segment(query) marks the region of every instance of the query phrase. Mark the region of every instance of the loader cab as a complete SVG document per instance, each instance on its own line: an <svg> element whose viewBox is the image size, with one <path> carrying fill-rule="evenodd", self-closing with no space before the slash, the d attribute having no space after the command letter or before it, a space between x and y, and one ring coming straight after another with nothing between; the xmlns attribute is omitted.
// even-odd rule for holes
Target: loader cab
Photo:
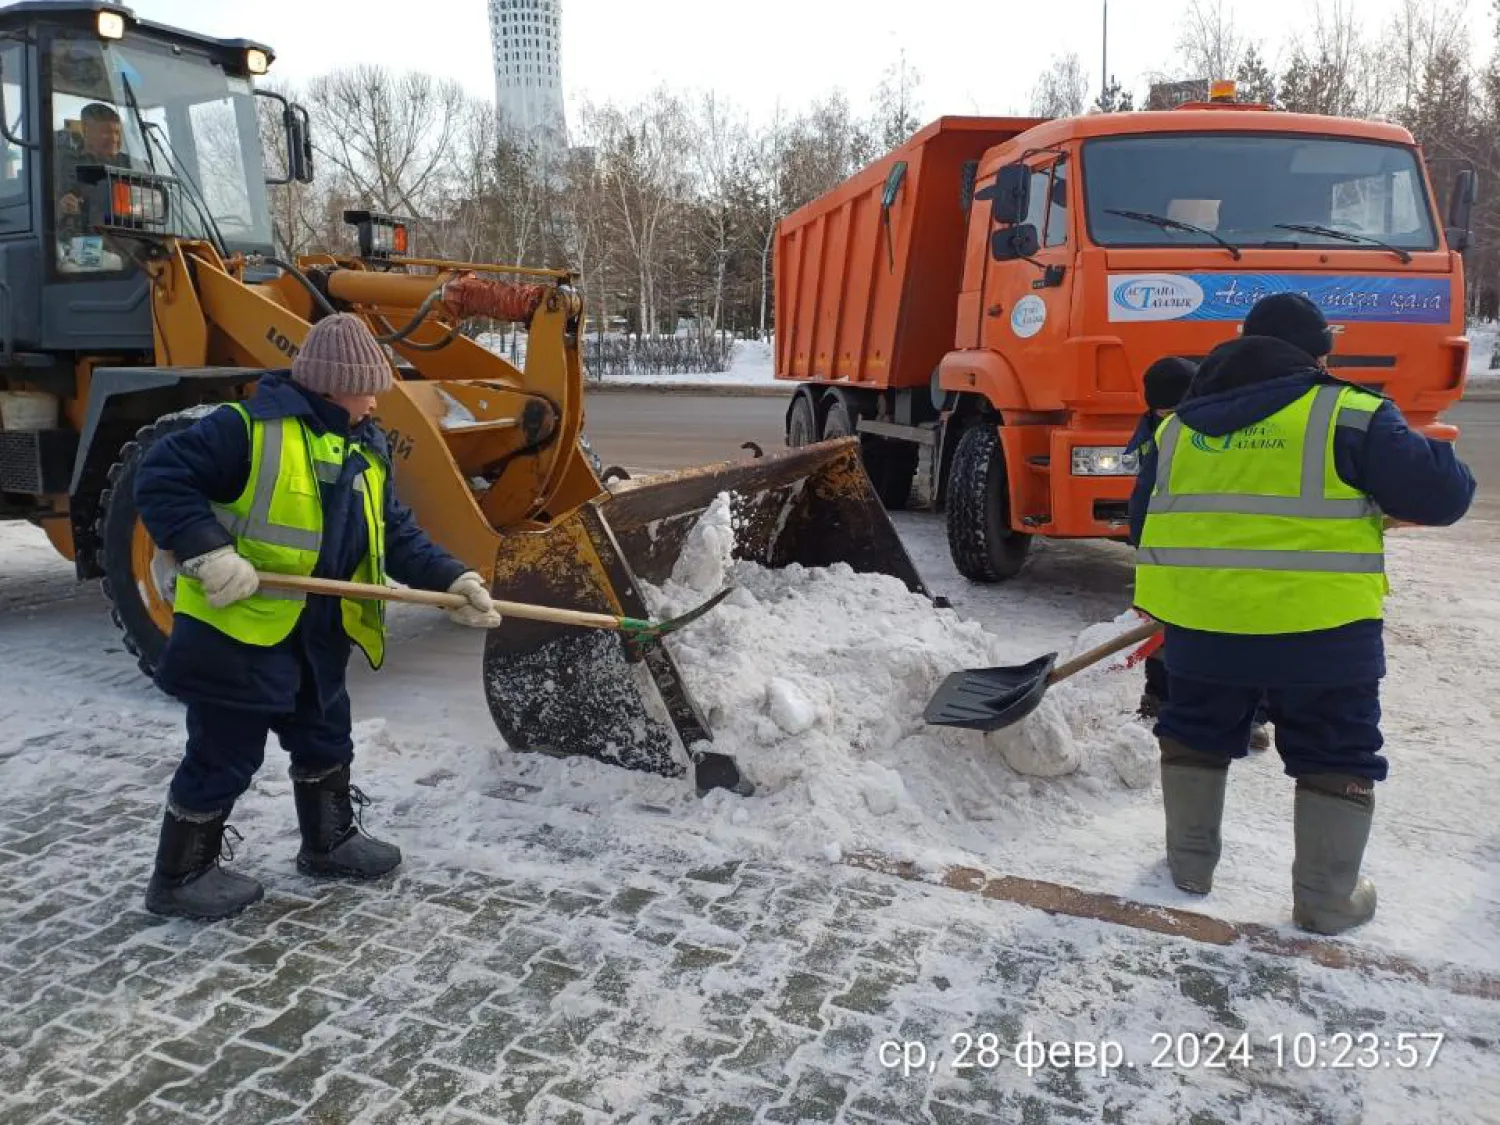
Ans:
<svg viewBox="0 0 1500 1125"><path fill-rule="evenodd" d="M0 7L0 94L4 94L0 149L0 326L10 350L52 354L108 351L150 355L154 346L147 280L137 264L142 248L101 229L121 188L108 178L121 170L157 186L132 188L134 200L158 207L156 233L210 241L225 254L274 252L254 78L269 68L272 52L245 40L216 40L139 20L116 4L43 0Z"/></svg>

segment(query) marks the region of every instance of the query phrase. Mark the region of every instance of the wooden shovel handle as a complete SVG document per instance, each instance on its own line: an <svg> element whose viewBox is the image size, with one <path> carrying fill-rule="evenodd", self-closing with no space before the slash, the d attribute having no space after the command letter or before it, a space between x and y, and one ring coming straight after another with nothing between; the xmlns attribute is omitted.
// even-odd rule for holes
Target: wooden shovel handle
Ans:
<svg viewBox="0 0 1500 1125"><path fill-rule="evenodd" d="M1123 650L1149 639L1162 629L1161 624L1154 620L1148 620L1103 644L1055 667L1048 677L1048 684L1054 684Z"/></svg>
<svg viewBox="0 0 1500 1125"><path fill-rule="evenodd" d="M458 594L272 573L258 572L260 584L265 587L360 599L375 599L427 605L455 610L469 604L466 598ZM495 609L504 616L615 630L621 626L621 619L610 615L495 600Z"/></svg>

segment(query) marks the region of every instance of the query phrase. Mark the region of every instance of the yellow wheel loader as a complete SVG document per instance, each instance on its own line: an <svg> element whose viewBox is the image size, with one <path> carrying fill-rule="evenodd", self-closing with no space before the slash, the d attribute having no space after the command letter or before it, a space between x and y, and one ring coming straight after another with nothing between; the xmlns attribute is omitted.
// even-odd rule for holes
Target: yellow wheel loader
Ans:
<svg viewBox="0 0 1500 1125"><path fill-rule="evenodd" d="M735 505L738 556L768 565L848 563L860 570L897 574L913 590L926 591L871 488L853 438L604 487L583 442L582 303L566 272L409 257L405 224L367 211L345 213L360 237L358 257L306 256L293 263L275 254L258 126L257 96L279 103L291 180L311 182L313 149L305 110L253 85L274 59L269 47L244 40L220 40L140 21L124 6L76 0L45 0L0 9L0 516L40 526L84 581L100 579L115 621L147 675L153 672L171 628L175 563L158 551L137 516L133 493L138 465L150 444L223 402L246 396L264 370L287 367L312 323L336 310L359 314L390 351L399 379L376 409L389 438L397 489L435 539L491 581L497 599L647 618L640 582L661 583L694 520L724 491ZM676 778L693 768L700 792L718 786L747 791L734 761L718 753L667 646L613 633L510 618L487 638L481 683L497 726L512 749L588 757ZM522 323L528 336L523 370L478 345L460 331L477 316Z"/></svg>

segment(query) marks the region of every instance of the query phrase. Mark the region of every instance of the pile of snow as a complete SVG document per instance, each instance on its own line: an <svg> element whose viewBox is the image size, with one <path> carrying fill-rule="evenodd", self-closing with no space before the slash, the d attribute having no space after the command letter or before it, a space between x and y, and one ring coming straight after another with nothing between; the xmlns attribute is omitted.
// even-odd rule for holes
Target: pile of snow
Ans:
<svg viewBox="0 0 1500 1125"><path fill-rule="evenodd" d="M1145 728L1124 719L1140 686L1135 676L1109 676L1097 668L1048 690L1036 711L1017 725L988 733L925 725L921 713L946 676L962 669L1023 663L1034 657L950 610L937 610L893 576L858 574L847 566L766 568L731 558L734 539L728 498L722 495L698 523L669 581L646 595L661 616L682 613L730 582L737 590L711 614L674 638L674 654L715 735L712 748L735 757L757 786L752 832L784 852L826 856L863 848L920 860L960 846L969 859L990 850L997 836L1038 817L1075 815L1092 802L1152 784L1155 752ZM710 798L707 808L726 807L742 803L727 794ZM1142 766L1143 749L1150 749L1150 771Z"/></svg>

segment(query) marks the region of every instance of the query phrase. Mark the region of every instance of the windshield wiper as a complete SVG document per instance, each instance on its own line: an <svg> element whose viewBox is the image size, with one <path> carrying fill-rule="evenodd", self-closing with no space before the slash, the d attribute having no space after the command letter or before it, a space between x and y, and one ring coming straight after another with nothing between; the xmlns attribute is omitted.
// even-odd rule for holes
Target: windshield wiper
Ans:
<svg viewBox="0 0 1500 1125"><path fill-rule="evenodd" d="M1240 248L1216 233L1200 226L1156 214L1138 211L1107 208L1106 212L1136 221L1147 223L1169 230L1181 230L1201 234L1213 240L1228 250L1236 261L1242 257Z"/></svg>
<svg viewBox="0 0 1500 1125"><path fill-rule="evenodd" d="M126 99L127 105L131 112L143 144L148 165L153 173L157 171L154 158L151 151L147 130L147 124L144 119L132 85L122 72L120 76Z"/></svg>
<svg viewBox="0 0 1500 1125"><path fill-rule="evenodd" d="M1303 233L1318 235L1342 241L1373 245L1393 253L1404 263L1409 263L1412 259L1409 252L1377 238L1362 234L1314 224L1279 224L1272 224L1277 228Z"/></svg>

